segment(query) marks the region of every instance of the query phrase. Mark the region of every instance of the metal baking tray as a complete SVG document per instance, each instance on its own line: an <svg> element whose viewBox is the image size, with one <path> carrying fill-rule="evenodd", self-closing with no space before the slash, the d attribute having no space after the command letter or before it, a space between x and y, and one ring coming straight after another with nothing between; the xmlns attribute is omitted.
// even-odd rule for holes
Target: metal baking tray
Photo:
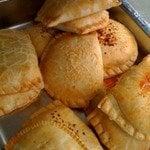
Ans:
<svg viewBox="0 0 150 150"><path fill-rule="evenodd" d="M150 9L145 10L146 11L145 15L147 16L143 15L144 10L143 10L141 11L140 7L136 5L136 1L138 5L139 0L127 0L123 0L123 5L120 7L110 10L112 17L118 20L127 26L135 35L138 41L139 45L144 53L150 52L150 37L149 39L150 33L149 34L150 28L149 23L150 21ZM32 25L32 21L35 16L37 11L41 6L43 4L44 0L0 0L0 28L8 28L15 29L20 30L18 29L26 28L30 25ZM47 95L47 93L43 90L37 100L26 108L16 112L14 112L8 115L1 117L0 118L0 149L3 149L4 146L7 142L9 138L13 135L20 129L22 125L30 116L32 114L39 109L44 106L48 104L48 103L53 100ZM84 113L78 110L74 110L81 119L84 120L87 124ZM150 1L148 0L140 0L140 3L145 3L141 6L147 8L147 6L149 7L150 8ZM142 39L138 38L139 34L143 36ZM137 34L136 33L140 31L140 32L141 33ZM130 22L134 22L135 23L130 23ZM142 6L145 4L146 6ZM133 6L134 3L134 8ZM144 22L145 24L142 23ZM136 30L135 28L136 25Z"/></svg>

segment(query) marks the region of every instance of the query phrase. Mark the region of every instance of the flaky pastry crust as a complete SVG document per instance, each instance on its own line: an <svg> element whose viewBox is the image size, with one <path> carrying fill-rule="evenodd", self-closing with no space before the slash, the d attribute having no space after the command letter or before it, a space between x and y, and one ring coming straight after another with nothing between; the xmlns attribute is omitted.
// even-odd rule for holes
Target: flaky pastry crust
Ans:
<svg viewBox="0 0 150 150"><path fill-rule="evenodd" d="M138 54L138 49L136 41L133 35L132 34L125 26L118 22L114 20L110 19L109 24L109 25L102 29L97 31L98 33L99 40L102 51L103 60L104 66L104 78L109 78L119 74L123 73L129 69L135 62L137 58Z"/></svg>
<svg viewBox="0 0 150 150"><path fill-rule="evenodd" d="M50 27L55 26L61 23L67 22L73 20L87 16L98 12L104 10L120 5L122 3L118 0L98 0L94 1L88 0L85 1L81 0L46 0L40 11L38 12L36 20L42 22L45 26Z"/></svg>
<svg viewBox="0 0 150 150"><path fill-rule="evenodd" d="M108 12L104 10L105 11L99 12L98 12L94 14L81 18L77 19L67 22L57 25L55 28L57 28L57 29L69 32L71 32L79 34L86 34L90 32L95 31L99 29L101 29L105 27L109 24L109 14Z"/></svg>
<svg viewBox="0 0 150 150"><path fill-rule="evenodd" d="M95 136L92 132L75 114L68 108L63 105L58 101L54 101L56 102L50 104L45 108L39 111L32 116L30 120L26 123L24 127L16 136L12 137L6 146L6 150L24 149L28 150L33 149L40 149L45 150L49 149L60 150L67 150L65 149L73 150L88 150L92 149L97 150L102 150L102 148L99 143Z"/></svg>

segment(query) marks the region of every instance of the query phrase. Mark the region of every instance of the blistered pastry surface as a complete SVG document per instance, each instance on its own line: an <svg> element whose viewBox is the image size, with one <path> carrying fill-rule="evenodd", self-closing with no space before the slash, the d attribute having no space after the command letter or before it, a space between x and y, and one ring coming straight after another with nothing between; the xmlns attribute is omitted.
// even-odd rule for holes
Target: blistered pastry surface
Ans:
<svg viewBox="0 0 150 150"><path fill-rule="evenodd" d="M100 44L102 51L103 60L104 66L104 76L105 78L109 78L116 75L123 73L127 70L133 65L137 58L138 52L137 44L135 39L131 32L123 25L120 23L114 20L110 19L109 24L109 25L102 29L97 31Z"/></svg>
<svg viewBox="0 0 150 150"><path fill-rule="evenodd" d="M110 119L115 121L121 128L129 134L140 140L150 140L150 110L150 100L149 102L150 96L150 82L149 78L150 72L150 55L149 55L137 66L132 67L128 72L123 75L122 76L119 81L114 88L110 91L110 95L108 95L100 102L99 107L104 113L108 115Z"/></svg>
<svg viewBox="0 0 150 150"><path fill-rule="evenodd" d="M22 32L9 30L1 30L0 33L0 83L1 81L0 88L0 95L14 94L20 92L24 92L38 87L40 89L43 87L41 74L40 73L38 66L37 56L36 55L35 50L28 36Z"/></svg>
<svg viewBox="0 0 150 150"><path fill-rule="evenodd" d="M86 107L89 103L90 99L97 93L101 90L103 81L103 70L102 57L100 48L96 33L90 33L92 34L82 35L83 36L77 35L72 35L68 34L56 39L54 43L49 46L49 50L47 51L47 55L42 59L41 66L41 70L45 84L45 88L50 95L56 99L60 100L68 106L73 107L79 107L77 108Z"/></svg>
<svg viewBox="0 0 150 150"><path fill-rule="evenodd" d="M17 147L17 146L21 148L25 146L29 150L33 145L33 149L39 147L39 148L43 147L58 147L58 149L61 149L62 147L72 149L72 150L77 149L85 150L90 149L102 149L97 140L95 136L87 126L80 120L79 120L69 108L67 108L60 103L56 101L51 106L51 104L47 107L34 115L25 125L24 129L19 132L16 136L12 138L8 144L7 143L6 149L9 149ZM71 147L70 143L71 144L75 145ZM44 131L44 138L42 135ZM30 137L33 140L29 140Z"/></svg>

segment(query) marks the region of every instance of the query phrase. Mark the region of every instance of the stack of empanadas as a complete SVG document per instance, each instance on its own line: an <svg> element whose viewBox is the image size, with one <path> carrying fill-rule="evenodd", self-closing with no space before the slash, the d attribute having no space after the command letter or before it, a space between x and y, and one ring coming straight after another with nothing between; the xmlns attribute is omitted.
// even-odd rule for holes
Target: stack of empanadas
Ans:
<svg viewBox="0 0 150 150"><path fill-rule="evenodd" d="M45 26L50 27L56 26L63 23L71 21L77 19L81 18L86 17L92 14L97 13L106 9L117 6L121 3L120 2L119 0L98 0L94 1L88 0L84 1L80 0L56 0L46 0L46 1L39 12L37 16L36 20L41 21ZM62 26L64 26L63 24ZM72 27L73 29L73 26Z"/></svg>
<svg viewBox="0 0 150 150"><path fill-rule="evenodd" d="M133 65L137 58L138 53L136 40L130 31L123 25L109 18L109 13L105 10L112 7L117 6L121 3L117 0L109 1L111 0L85 1L83 2L79 0L75 1L67 0L59 1L53 1L47 0L39 12L37 16L37 20L47 27L53 27L60 30L66 31L52 43L50 42L45 49L46 53L45 57L42 56L41 68L44 79L46 89L49 94L56 99L58 99L68 106L72 108L80 108L87 107L91 99L96 95L102 91L103 87L103 79L112 77L119 74L123 73L127 70ZM73 33L66 33L71 32Z"/></svg>
<svg viewBox="0 0 150 150"><path fill-rule="evenodd" d="M138 65L133 67L122 76L116 85L109 91L105 97L101 99L97 107L88 117L89 120L94 127L100 139L103 143L106 146L110 149L116 150L120 149L121 150L127 149L132 150L150 150L150 54Z"/></svg>
<svg viewBox="0 0 150 150"><path fill-rule="evenodd" d="M38 96L40 92L43 87L43 82L40 71L38 66L38 62L34 47L33 46L29 38L29 36L23 33L18 31L6 30L0 30L0 116L11 112L17 109L29 104L34 101L37 96Z"/></svg>
<svg viewBox="0 0 150 150"><path fill-rule="evenodd" d="M104 149L102 148L93 132L68 108L60 103L59 101L55 101L55 102L48 105L47 107L40 110L32 116L32 118L28 121L20 132L10 139L6 146L6 150L35 150L39 149L44 150L100 150Z"/></svg>
<svg viewBox="0 0 150 150"><path fill-rule="evenodd" d="M120 5L120 0L46 0L40 11L37 13L36 23L31 27L22 32L9 30L0 30L0 115L6 114L24 106L32 102L39 94L44 85L45 89L54 102L32 115L21 131L10 139L6 146L6 150L31 150L43 149L46 150L67 150L93 150L102 149L97 139L90 129L80 120L76 116L67 106L71 108L78 108L86 110L89 122L91 123L98 135L99 139L108 149L117 150L150 150L150 55L144 58L142 62L137 65L133 66L136 61L138 54L138 49L136 41L131 32L122 24L110 18L107 9ZM40 60L40 67L43 78L43 81L38 67L38 62L37 55Z"/></svg>

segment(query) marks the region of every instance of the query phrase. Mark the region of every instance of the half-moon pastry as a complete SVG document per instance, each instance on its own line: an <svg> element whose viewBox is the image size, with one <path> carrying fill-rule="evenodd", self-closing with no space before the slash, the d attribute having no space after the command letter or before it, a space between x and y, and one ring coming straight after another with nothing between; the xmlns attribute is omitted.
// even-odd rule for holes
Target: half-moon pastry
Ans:
<svg viewBox="0 0 150 150"><path fill-rule="evenodd" d="M28 35L24 34L23 32L8 30L0 30L0 115L3 115L9 113L14 110L18 108L23 107L28 104L32 102L38 95L43 87L43 83L40 71L38 66L38 62L34 47L33 46Z"/></svg>
<svg viewBox="0 0 150 150"><path fill-rule="evenodd" d="M125 132L139 140L149 140L150 143L150 55L148 55L139 65L135 66L134 66L128 71L124 74L121 77L119 81L101 101L98 106L108 117L112 120Z"/></svg>
<svg viewBox="0 0 150 150"><path fill-rule="evenodd" d="M80 34L86 34L93 31L100 29L101 29L107 26L109 22L109 14L108 12L104 10L104 11L93 14L82 18L77 19L67 22L57 25L55 28L57 28L57 29L69 32L72 32Z"/></svg>
<svg viewBox="0 0 150 150"><path fill-rule="evenodd" d="M6 150L35 150L39 149L44 150L100 150L104 149L102 148L93 132L86 126L84 122L83 122L74 114L72 110L63 105L58 101L56 101L53 103L48 105L47 108L41 110L30 119L25 125L22 130L15 135L15 136L10 139L6 146L5 145Z"/></svg>
<svg viewBox="0 0 150 150"><path fill-rule="evenodd" d="M101 51L99 43L96 32L89 34L85 35L69 34L64 35L57 39L49 46L46 54L41 63L41 69L46 90L54 99L58 99L68 106L74 108L80 108L88 106L89 102L95 95L101 91L103 83L103 67Z"/></svg>
<svg viewBox="0 0 150 150"><path fill-rule="evenodd" d="M150 148L150 142L148 141L142 141L137 139L123 131L120 127L105 114L99 109L97 107L88 117L88 119L96 131L101 142L110 150L149 150Z"/></svg>
<svg viewBox="0 0 150 150"><path fill-rule="evenodd" d="M46 0L40 11L38 12L36 20L42 22L45 26L50 27L58 25L58 24L66 22L80 18L93 14L106 9L120 5L121 2L118 0L98 0L94 1L88 0L85 1L81 0L56 0Z"/></svg>
<svg viewBox="0 0 150 150"><path fill-rule="evenodd" d="M97 31L99 36L99 40L102 51L103 60L104 66L104 78L109 78L111 77L122 73L129 69L134 63L136 61L138 53L138 49L136 41L133 35L132 34L125 26L118 22L114 20L110 19L110 22L108 26L107 27Z"/></svg>
<svg viewBox="0 0 150 150"><path fill-rule="evenodd" d="M31 38L32 43L34 46L38 56L38 58L41 58L43 52L45 48L50 41L50 40L54 39L53 38L49 32L48 34L48 30L40 24L36 24L38 25L34 25L25 29L24 31L28 34L30 35L30 40Z"/></svg>

